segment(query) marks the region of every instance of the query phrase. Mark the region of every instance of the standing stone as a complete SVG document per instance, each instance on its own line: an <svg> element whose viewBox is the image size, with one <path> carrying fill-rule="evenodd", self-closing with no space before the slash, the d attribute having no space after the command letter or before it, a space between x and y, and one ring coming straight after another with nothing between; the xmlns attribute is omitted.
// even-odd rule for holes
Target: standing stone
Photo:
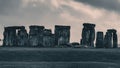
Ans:
<svg viewBox="0 0 120 68"><path fill-rule="evenodd" d="M82 29L82 34L81 45L88 45L90 32L88 28L86 27L88 26L84 26L83 31Z"/></svg>
<svg viewBox="0 0 120 68"><path fill-rule="evenodd" d="M21 27L20 31L19 29L17 34L18 42L18 46L27 46L28 44L28 34L25 28L26 27Z"/></svg>
<svg viewBox="0 0 120 68"><path fill-rule="evenodd" d="M106 47L104 48L112 48L112 33L109 31L106 33L105 39L104 43L105 42L104 46Z"/></svg>
<svg viewBox="0 0 120 68"><path fill-rule="evenodd" d="M52 35L52 31L49 29L45 29L43 35L44 35L43 38L43 46L46 47L54 47L55 43L55 38L53 33Z"/></svg>
<svg viewBox="0 0 120 68"><path fill-rule="evenodd" d="M95 34L95 31L94 26L90 26L92 27L90 30L89 43L90 48L91 46L94 47Z"/></svg>
<svg viewBox="0 0 120 68"><path fill-rule="evenodd" d="M43 45L43 32L44 26L30 26L29 29L30 27L29 38L29 44L30 46L34 46L34 47L38 46L42 47Z"/></svg>
<svg viewBox="0 0 120 68"><path fill-rule="evenodd" d="M18 38L17 35L18 37L17 32L18 34L17 30L25 29L25 27L23 26L9 26L11 27L6 27L4 28L5 32L4 30L4 35L3 46L18 46Z"/></svg>
<svg viewBox="0 0 120 68"><path fill-rule="evenodd" d="M114 33L113 34L113 48L118 48L118 40L116 32Z"/></svg>
<svg viewBox="0 0 120 68"><path fill-rule="evenodd" d="M103 45L104 40L104 37L103 32L97 32L96 44L96 48L104 48L104 43Z"/></svg>
<svg viewBox="0 0 120 68"><path fill-rule="evenodd" d="M55 28L55 44L59 46L60 45L68 44L70 41L70 26L62 26L56 25Z"/></svg>
<svg viewBox="0 0 120 68"><path fill-rule="evenodd" d="M94 47L95 34L95 30L94 27L95 29L95 24L85 23L83 25L84 27L82 31L82 35L81 44L82 45L89 47Z"/></svg>
<svg viewBox="0 0 120 68"><path fill-rule="evenodd" d="M118 46L118 41L116 32L118 32L114 29L108 29L105 37L104 44L105 48L117 48Z"/></svg>
<svg viewBox="0 0 120 68"><path fill-rule="evenodd" d="M118 41L116 32L118 32L114 29L110 29L107 31L112 33L112 48L118 48Z"/></svg>
<svg viewBox="0 0 120 68"><path fill-rule="evenodd" d="M16 29L12 27L5 27L4 30L4 35L3 46L15 46L17 44L16 41Z"/></svg>

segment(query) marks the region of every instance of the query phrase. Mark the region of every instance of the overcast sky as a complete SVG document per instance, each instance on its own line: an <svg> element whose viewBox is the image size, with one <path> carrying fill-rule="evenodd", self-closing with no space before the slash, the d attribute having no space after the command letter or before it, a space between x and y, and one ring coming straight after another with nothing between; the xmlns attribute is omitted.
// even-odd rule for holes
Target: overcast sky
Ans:
<svg viewBox="0 0 120 68"><path fill-rule="evenodd" d="M18 25L16 26L22 25L26 26L26 29L28 29L28 26L31 25L43 25L48 29L52 29L54 33L54 25L70 25L71 27L71 42L79 42L81 38L81 34L83 26L81 25L85 22L92 23L96 24L96 31L102 31L106 32L107 29L113 28L118 30L118 35L120 38L120 1L118 0L0 0L0 28L1 38L3 38L2 36L3 32L3 28L6 26L13 26Z"/></svg>

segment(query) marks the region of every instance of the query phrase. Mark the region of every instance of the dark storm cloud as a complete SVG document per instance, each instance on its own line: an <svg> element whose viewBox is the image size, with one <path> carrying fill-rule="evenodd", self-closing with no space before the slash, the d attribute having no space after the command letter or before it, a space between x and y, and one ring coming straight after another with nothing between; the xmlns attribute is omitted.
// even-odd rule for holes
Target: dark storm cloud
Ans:
<svg viewBox="0 0 120 68"><path fill-rule="evenodd" d="M74 0L78 2L79 2L93 6L99 8L103 8L107 10L110 10L120 12L120 1L116 0Z"/></svg>
<svg viewBox="0 0 120 68"><path fill-rule="evenodd" d="M23 0L0 0L0 15L6 15L10 13L11 12L13 12L18 9L22 1Z"/></svg>

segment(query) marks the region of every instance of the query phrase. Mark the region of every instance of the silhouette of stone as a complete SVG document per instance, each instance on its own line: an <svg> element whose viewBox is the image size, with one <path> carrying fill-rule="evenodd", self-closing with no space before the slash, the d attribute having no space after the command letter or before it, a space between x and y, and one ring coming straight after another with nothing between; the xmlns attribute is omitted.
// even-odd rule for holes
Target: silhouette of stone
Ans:
<svg viewBox="0 0 120 68"><path fill-rule="evenodd" d="M69 43L70 41L70 26L62 26L56 25L55 28L55 45L64 45Z"/></svg>
<svg viewBox="0 0 120 68"><path fill-rule="evenodd" d="M104 41L104 44L105 48L112 48L112 33L109 31L107 32L106 33Z"/></svg>
<svg viewBox="0 0 120 68"><path fill-rule="evenodd" d="M6 46L11 46L15 45L16 39L16 29L15 29L11 27L5 27L4 30L4 36L3 45Z"/></svg>
<svg viewBox="0 0 120 68"><path fill-rule="evenodd" d="M117 34L116 35L117 30L113 29L109 29L108 31L112 33L112 44L113 42L112 46L113 48L117 48L118 47L118 43Z"/></svg>
<svg viewBox="0 0 120 68"><path fill-rule="evenodd" d="M34 46L34 47L38 46L42 47L43 45L43 34L44 26L39 26L33 25L28 28L30 28L29 35L29 44L30 46Z"/></svg>
<svg viewBox="0 0 120 68"><path fill-rule="evenodd" d="M108 29L106 34L104 42L106 44L104 44L106 48L117 48L118 46L118 41L116 32L118 32L114 29Z"/></svg>
<svg viewBox="0 0 120 68"><path fill-rule="evenodd" d="M85 23L83 25L84 27L82 31L82 35L81 44L82 45L90 47L94 47L95 34L95 30L94 27L95 29L95 24Z"/></svg>
<svg viewBox="0 0 120 68"><path fill-rule="evenodd" d="M43 35L44 35L43 38L43 46L46 47L54 47L55 43L55 38L54 33L53 35L51 29L45 29Z"/></svg>
<svg viewBox="0 0 120 68"><path fill-rule="evenodd" d="M17 34L17 38L18 44L16 45L21 46L27 46L28 44L28 34L25 28L26 27L22 27L18 32Z"/></svg>
<svg viewBox="0 0 120 68"><path fill-rule="evenodd" d="M11 26L9 27L5 27L4 30L4 36L3 45L6 46L18 46L18 39L17 34L17 30L25 29L25 27L23 26Z"/></svg>
<svg viewBox="0 0 120 68"><path fill-rule="evenodd" d="M104 48L104 43L103 45L104 40L104 37L103 32L97 32L96 43L96 48Z"/></svg>
<svg viewBox="0 0 120 68"><path fill-rule="evenodd" d="M113 35L113 48L118 48L118 38L116 32L114 32Z"/></svg>

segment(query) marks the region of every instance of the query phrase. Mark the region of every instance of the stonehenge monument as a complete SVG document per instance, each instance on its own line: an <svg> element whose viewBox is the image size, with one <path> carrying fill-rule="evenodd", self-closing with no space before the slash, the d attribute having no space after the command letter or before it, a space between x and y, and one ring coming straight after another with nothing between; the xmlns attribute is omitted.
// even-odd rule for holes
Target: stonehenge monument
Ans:
<svg viewBox="0 0 120 68"><path fill-rule="evenodd" d="M12 46L17 47L15 46L22 47L46 47L44 48L49 47L55 47L59 46L64 47L74 47L74 45L71 46L70 39L70 31L71 27L70 26L56 25L55 24L55 29L53 34L51 29L47 29L43 26L33 25L30 26L29 27L29 33L27 33L27 31L24 26L13 26L5 27L4 30L3 35L4 37L3 42L3 46L14 47ZM83 24L82 35L81 33L82 39L81 38L80 43L77 47L80 47L81 44L81 49L82 47L85 48L83 47L91 48L95 47L96 44L96 48L118 48L118 41L117 30L113 29L108 29L105 35L104 34L102 31L98 31L96 35L95 32L95 26L97 25L89 23L85 23ZM96 36L96 42L94 46L95 38L95 34Z"/></svg>
<svg viewBox="0 0 120 68"><path fill-rule="evenodd" d="M5 27L3 44L5 46L21 46L25 47L23 46L36 47L54 47L56 45L61 45L66 44L70 42L70 26L55 26L55 34L53 34L51 29L45 29L45 27L43 26L32 25L28 27L30 28L29 33L27 33L27 31L24 26L17 26Z"/></svg>

